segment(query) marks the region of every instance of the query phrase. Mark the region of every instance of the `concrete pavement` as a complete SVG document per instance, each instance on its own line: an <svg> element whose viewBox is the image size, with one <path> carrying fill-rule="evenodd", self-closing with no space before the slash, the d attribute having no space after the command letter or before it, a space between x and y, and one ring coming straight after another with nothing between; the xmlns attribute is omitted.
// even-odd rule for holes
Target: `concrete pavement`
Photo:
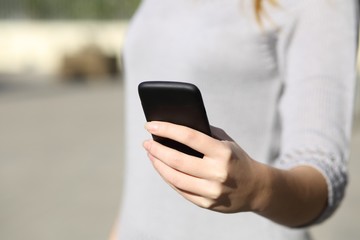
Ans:
<svg viewBox="0 0 360 240"><path fill-rule="evenodd" d="M122 103L121 84L109 84L101 85L97 84L86 86L50 86L12 87L6 92L0 90L0 228L0 240L15 240L32 239L37 240L106 239L111 225L116 216L120 194L122 166L121 156L122 148Z"/></svg>

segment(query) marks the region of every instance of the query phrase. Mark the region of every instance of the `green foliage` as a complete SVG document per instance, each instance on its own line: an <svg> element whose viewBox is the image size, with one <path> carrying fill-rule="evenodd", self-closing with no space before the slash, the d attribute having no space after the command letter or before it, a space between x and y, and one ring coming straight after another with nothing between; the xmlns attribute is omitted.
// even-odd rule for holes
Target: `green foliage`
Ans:
<svg viewBox="0 0 360 240"><path fill-rule="evenodd" d="M0 17L8 17L11 12L16 16L19 15L26 18L39 19L110 19L129 18L136 9L140 1L141 0L12 0L10 4L6 4L10 1L2 0L3 1L0 6L3 10L2 12L7 14L7 16L4 15ZM10 18L14 17L10 14Z"/></svg>

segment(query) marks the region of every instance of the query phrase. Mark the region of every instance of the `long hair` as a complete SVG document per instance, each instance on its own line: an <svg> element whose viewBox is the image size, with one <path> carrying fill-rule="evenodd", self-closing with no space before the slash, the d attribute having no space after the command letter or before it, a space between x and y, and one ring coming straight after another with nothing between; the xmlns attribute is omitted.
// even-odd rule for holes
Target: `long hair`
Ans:
<svg viewBox="0 0 360 240"><path fill-rule="evenodd" d="M277 6L277 0L254 0L254 4L255 14L256 19L259 24L262 25L262 21L263 17L266 17L266 14L264 8L264 2L267 1L270 5Z"/></svg>

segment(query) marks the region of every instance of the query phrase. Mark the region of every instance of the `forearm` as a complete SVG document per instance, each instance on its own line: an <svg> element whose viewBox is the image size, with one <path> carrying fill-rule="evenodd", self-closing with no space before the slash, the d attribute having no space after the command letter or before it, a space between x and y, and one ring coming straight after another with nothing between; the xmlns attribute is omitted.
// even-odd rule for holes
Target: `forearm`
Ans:
<svg viewBox="0 0 360 240"><path fill-rule="evenodd" d="M259 182L258 186L259 192L254 199L254 203L253 207L255 212L275 222L291 227L299 227L310 223L318 217L327 205L327 184L324 178L318 170L308 166L302 166L289 170L282 170L257 163L259 172L263 177L258 178Z"/></svg>
<svg viewBox="0 0 360 240"><path fill-rule="evenodd" d="M327 184L323 176L316 169L306 166L297 167L291 170L280 170L253 160L239 145L232 141L221 141L186 127L162 122L151 122L146 125L146 129L153 134L180 142L204 154L204 158L199 158L185 154L164 146L154 141L145 141L144 146L154 167L168 184L186 199L203 208L224 213L237 213L247 211L255 212L280 224L292 227L298 227L311 222L318 217L326 206L327 198ZM221 140L225 137L216 136Z"/></svg>

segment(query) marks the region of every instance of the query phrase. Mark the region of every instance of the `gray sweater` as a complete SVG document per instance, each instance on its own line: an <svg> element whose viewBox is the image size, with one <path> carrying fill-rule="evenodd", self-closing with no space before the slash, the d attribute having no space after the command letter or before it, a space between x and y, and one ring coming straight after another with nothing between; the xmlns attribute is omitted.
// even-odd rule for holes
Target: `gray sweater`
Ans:
<svg viewBox="0 0 360 240"><path fill-rule="evenodd" d="M137 85L144 80L171 80L191 82L197 85L202 92L210 123L225 130L250 156L258 161L284 169L288 169L301 165L309 165L319 170L327 180L329 197L327 208L316 222L321 222L333 213L342 199L347 181L347 171L348 149L352 122L353 102L356 76L355 68L357 29L357 0L281 0L278 7L267 6L262 28L255 20L252 0L145 0L132 21L127 36L124 52L126 76L125 87L126 148L124 177L125 181L119 229L121 238L126 240L137 239L176 240L194 239L198 240L223 239L281 240L298 239L309 239L306 229L289 229L252 213L223 214L202 209L185 200L167 185L155 171L142 148L142 142L150 137L143 127L145 120L137 93Z"/></svg>

